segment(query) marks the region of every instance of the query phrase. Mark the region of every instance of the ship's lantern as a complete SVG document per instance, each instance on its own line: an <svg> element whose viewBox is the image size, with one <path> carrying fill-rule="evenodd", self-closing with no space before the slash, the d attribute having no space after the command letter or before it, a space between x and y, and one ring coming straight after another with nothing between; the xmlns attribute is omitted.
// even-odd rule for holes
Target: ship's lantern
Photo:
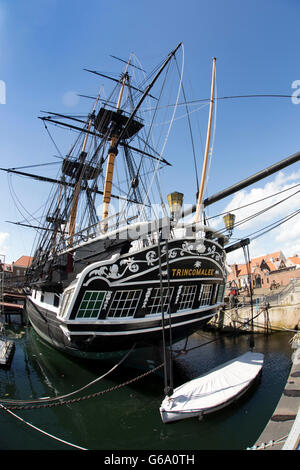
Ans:
<svg viewBox="0 0 300 470"><path fill-rule="evenodd" d="M235 216L234 214L228 213L223 218L226 230L228 231L231 236L231 234L234 228Z"/></svg>
<svg viewBox="0 0 300 470"><path fill-rule="evenodd" d="M173 192L167 196L171 215L173 218L178 219L180 215L183 203L183 199L184 195L181 193L177 192Z"/></svg>

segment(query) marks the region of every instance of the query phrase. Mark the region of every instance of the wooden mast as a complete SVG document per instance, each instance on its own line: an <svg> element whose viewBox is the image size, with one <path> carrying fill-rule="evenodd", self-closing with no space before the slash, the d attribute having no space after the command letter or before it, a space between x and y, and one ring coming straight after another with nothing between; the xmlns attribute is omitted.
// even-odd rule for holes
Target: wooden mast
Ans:
<svg viewBox="0 0 300 470"><path fill-rule="evenodd" d="M74 188L72 204L70 215L69 229L70 245L72 245L73 238L72 238L75 232L76 220L78 203L79 199L79 195L81 190L82 176L83 176L81 173L80 177L76 183ZM89 120L88 126L84 140L81 153L82 159L87 155L85 151L88 139L89 133L93 120L93 115L97 105L99 99L100 91L95 102L91 116Z"/></svg>
<svg viewBox="0 0 300 470"><path fill-rule="evenodd" d="M182 43L179 43L175 49L171 52L155 76L145 90L137 105L128 120L120 135L112 136L111 142L111 146L109 150L108 161L106 172L105 184L104 189L103 205L102 224L102 230L106 232L108 227L107 222L104 221L108 216L109 205L111 196L111 190L114 166L114 161L117 154L117 148L122 138L125 133L125 131L133 120L135 115L156 81L172 58L176 53ZM118 102L117 109L120 107L123 93L127 76L127 69L130 64L130 60L129 58L123 78L122 85Z"/></svg>
<svg viewBox="0 0 300 470"><path fill-rule="evenodd" d="M214 96L215 80L215 68L216 58L213 58L212 80L211 89L210 105L209 114L208 126L206 143L204 159L201 182L199 191L195 217L194 221L195 223L199 222L203 198L204 187L205 183L207 166L209 149L210 145L211 127L213 111Z"/></svg>
<svg viewBox="0 0 300 470"><path fill-rule="evenodd" d="M109 151L108 152L108 161L106 169L106 173L104 187L103 203L102 220L107 219L109 212L109 206L111 199L111 191L113 178L115 158L118 152L118 135L113 135L111 138ZM122 84L117 104L116 109L119 110L121 105L122 99L126 81L128 68L130 63L130 59L129 59L124 73L123 75ZM102 231L106 232L108 228L107 221L101 224Z"/></svg>

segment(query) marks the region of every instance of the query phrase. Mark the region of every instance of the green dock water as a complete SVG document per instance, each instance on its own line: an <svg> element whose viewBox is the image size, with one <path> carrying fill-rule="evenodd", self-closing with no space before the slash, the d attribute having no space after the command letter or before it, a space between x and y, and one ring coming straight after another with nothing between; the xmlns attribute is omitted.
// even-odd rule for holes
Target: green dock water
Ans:
<svg viewBox="0 0 300 470"><path fill-rule="evenodd" d="M195 418L169 424L162 424L159 408L164 395L164 377L154 373L121 387L116 387L130 380L146 371L130 367L126 362L102 380L70 398L82 398L76 402L45 408L11 410L15 416L0 408L0 450L74 450L73 444L89 450L151 450L155 451L174 450L243 450L255 443L268 421L282 393L291 365L291 348L289 342L294 333L282 332L269 335L255 335L255 351L264 353L265 359L261 380L245 397L229 407L207 416L201 421ZM14 339L16 348L10 369L0 369L0 394L1 398L27 400L35 398L61 396L81 388L106 372L113 366L113 362L98 363L84 361L67 356L43 343L30 326L11 325L9 337ZM174 363L174 385L178 386L249 350L249 336L245 335L227 337L213 332L199 332L190 337L187 349L194 348L189 353L178 356ZM183 342L175 344L176 350L184 346ZM109 388L115 388L109 392L98 394ZM29 426L24 421L38 428L43 432ZM67 442L61 442L45 432ZM93 394L98 396L82 399ZM140 353L135 351L132 355Z"/></svg>

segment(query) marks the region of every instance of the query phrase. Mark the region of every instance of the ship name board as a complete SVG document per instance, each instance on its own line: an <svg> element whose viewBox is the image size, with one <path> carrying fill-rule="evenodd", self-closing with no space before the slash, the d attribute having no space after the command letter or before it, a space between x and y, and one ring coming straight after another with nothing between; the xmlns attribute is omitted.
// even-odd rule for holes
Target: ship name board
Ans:
<svg viewBox="0 0 300 470"><path fill-rule="evenodd" d="M172 275L173 277L184 276L213 276L215 271L215 269L211 268L210 269L204 268L172 268L171 271L172 271Z"/></svg>

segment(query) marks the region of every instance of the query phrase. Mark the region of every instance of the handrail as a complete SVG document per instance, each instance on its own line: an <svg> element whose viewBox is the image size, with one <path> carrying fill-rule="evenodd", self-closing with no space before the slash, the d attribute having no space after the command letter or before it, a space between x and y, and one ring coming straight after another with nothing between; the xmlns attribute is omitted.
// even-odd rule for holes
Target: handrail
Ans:
<svg viewBox="0 0 300 470"><path fill-rule="evenodd" d="M127 223L115 229L113 225L111 230L106 232L102 230L103 220L91 226L76 233L72 236L60 241L56 248L56 252L60 254L65 252L72 251L79 246L82 246L88 244L92 241L104 239L113 239L113 238L133 241L136 240L141 240L143 236L151 243L151 234L157 241L157 237L160 230L167 235L164 238L175 238L174 234L174 230L179 229L186 229L186 232L190 229L194 229L194 234L200 232L211 233L213 238L227 240L226 236L210 228L209 226L198 223L191 222L187 223L177 223L174 227L171 220L168 216L164 218L145 222L138 222L131 225ZM70 242L70 238L72 238L73 242L71 246ZM188 233L184 234L188 237Z"/></svg>

